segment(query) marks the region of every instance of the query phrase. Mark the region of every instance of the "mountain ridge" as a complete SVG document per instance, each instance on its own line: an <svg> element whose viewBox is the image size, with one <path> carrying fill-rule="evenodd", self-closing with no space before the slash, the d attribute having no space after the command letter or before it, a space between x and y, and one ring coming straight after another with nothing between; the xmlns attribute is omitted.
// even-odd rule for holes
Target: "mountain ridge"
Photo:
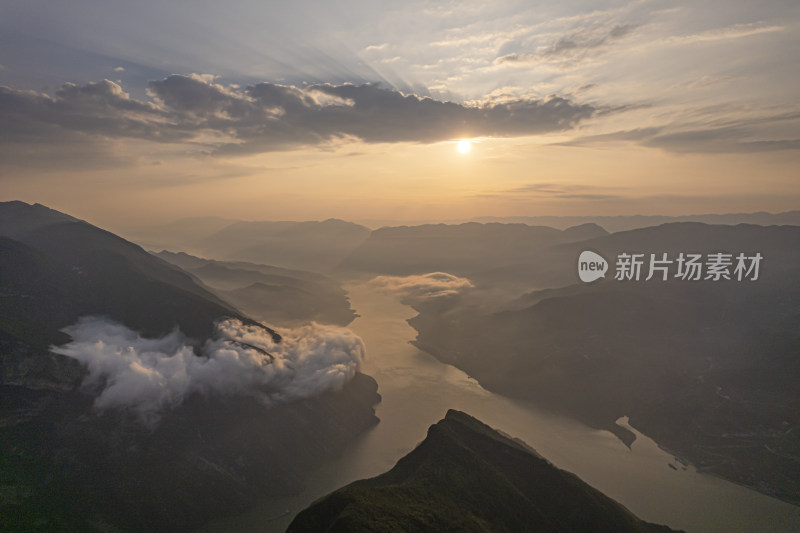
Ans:
<svg viewBox="0 0 800 533"><path fill-rule="evenodd" d="M235 319L278 346L285 341L275 331L252 320L198 284L190 274L114 234L48 208L19 203L0 203L0 395L0 470L4 482L0 502L0 525L10 531L102 531L117 530L188 531L224 514L244 511L264 496L285 496L301 491L307 475L327 459L340 453L355 437L378 422L373 406L380 401L375 380L356 371L338 386L315 389L288 402L267 401L265 389L282 385L270 382L260 388L186 389L144 421L135 396L121 396L123 401L104 408L97 401L113 388L124 393L167 394L166 388L184 383L153 363L153 357L169 367L207 365L206 379L230 378L230 372L214 372L204 351L209 342L221 342L228 351L248 348L217 336L220 318ZM108 340L89 331L91 348L80 348L90 363L100 361L112 373L94 376L76 359L50 350L77 341L62 330L87 322L94 324L102 323L125 338Z"/></svg>
<svg viewBox="0 0 800 533"><path fill-rule="evenodd" d="M505 436L465 413L449 409L444 419L431 426L425 439L390 470L374 478L354 482L320 499L298 515L287 529L287 533L363 531L483 531L506 532L526 531L579 532L671 532L670 528L643 522L622 506L589 486L573 475L555 467L522 443Z"/></svg>

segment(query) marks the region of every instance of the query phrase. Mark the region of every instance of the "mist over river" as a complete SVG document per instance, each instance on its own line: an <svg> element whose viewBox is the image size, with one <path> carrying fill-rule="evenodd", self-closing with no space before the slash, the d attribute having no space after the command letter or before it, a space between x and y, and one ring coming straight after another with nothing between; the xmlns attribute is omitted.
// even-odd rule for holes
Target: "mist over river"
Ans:
<svg viewBox="0 0 800 533"><path fill-rule="evenodd" d="M262 503L249 513L216 521L201 528L203 532L254 531L284 531L296 513L318 498L354 480L375 476L388 470L425 437L428 427L442 418L448 409L456 409L469 413L491 426L523 440L557 466L574 473L593 486L626 506L641 519L692 532L800 532L800 508L712 476L698 473L691 466L686 467L648 438L632 428L637 437L630 450L609 432L596 430L484 390L478 383L456 368L443 364L410 344L417 334L406 322L416 312L393 297L365 284L347 285L353 308L361 315L350 326L366 343L367 352L362 371L377 380L383 400L376 410L381 422L356 441L341 458L319 470L309 482L306 490L298 496ZM627 424L621 412L619 424Z"/></svg>

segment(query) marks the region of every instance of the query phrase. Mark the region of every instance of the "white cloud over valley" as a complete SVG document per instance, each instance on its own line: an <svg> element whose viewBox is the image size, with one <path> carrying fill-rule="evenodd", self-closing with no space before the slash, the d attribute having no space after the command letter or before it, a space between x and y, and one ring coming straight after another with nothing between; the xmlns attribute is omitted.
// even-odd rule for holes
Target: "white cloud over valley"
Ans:
<svg viewBox="0 0 800 533"><path fill-rule="evenodd" d="M206 341L198 352L178 330L162 338L145 338L121 324L99 317L83 317L77 324L64 329L73 338L68 344L52 348L53 352L73 358L84 364L89 372L84 386L97 392L95 407L99 410L118 408L129 409L150 424L156 423L162 410L178 407L189 394L252 395L267 404L290 401L314 396L329 390L337 390L353 377L364 357L365 349L362 340L348 329L325 325L313 324L295 329L275 328L281 338L278 343L269 331L257 325L247 325L235 319L227 319L218 323L215 337Z"/></svg>

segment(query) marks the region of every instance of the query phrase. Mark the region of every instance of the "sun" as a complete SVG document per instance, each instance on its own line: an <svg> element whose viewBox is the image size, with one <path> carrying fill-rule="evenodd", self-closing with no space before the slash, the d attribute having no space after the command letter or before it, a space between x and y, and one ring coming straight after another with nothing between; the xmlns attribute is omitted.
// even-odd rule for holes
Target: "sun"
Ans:
<svg viewBox="0 0 800 533"><path fill-rule="evenodd" d="M471 149L471 142L467 140L462 140L457 143L457 149L461 154L465 154L469 152Z"/></svg>

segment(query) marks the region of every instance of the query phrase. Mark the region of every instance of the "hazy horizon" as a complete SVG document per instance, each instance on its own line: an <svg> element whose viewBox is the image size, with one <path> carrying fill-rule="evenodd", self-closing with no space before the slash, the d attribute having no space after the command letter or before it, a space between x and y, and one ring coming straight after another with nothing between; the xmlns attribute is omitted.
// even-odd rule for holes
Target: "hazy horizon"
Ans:
<svg viewBox="0 0 800 533"><path fill-rule="evenodd" d="M732 212L707 212L685 213L670 215L658 212L652 213L635 212L630 214L618 214L602 215L589 213L544 215L479 215L461 218L397 219L370 219L348 218L341 216L320 217L311 219L267 218L244 218L199 214L158 220L135 220L131 223L120 223L112 218L98 218L84 217L81 213L67 211L35 200L5 199L0 201L22 201L31 205L38 203L47 207L105 229L122 232L154 229L192 221L215 220L233 223L242 222L272 222L276 223L285 222L293 223L300 222L323 222L329 220L338 220L363 226L371 230L395 226L413 226L438 224L457 225L471 222L486 223L530 223L524 219L546 219L532 225L547 225L561 229L585 223L580 221L573 223L573 219L597 220L597 224L602 226L604 220L642 218L642 227L646 227L648 220L662 218L679 220L687 218L718 217L728 217L735 218L762 215L770 217L799 213L800 210Z"/></svg>

